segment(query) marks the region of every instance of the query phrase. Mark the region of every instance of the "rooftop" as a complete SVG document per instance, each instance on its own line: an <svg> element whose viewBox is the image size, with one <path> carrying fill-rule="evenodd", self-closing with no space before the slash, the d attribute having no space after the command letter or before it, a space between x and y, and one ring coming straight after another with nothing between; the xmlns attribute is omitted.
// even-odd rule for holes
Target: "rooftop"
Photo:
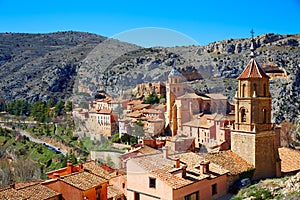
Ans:
<svg viewBox="0 0 300 200"><path fill-rule="evenodd" d="M6 187L6 188L0 190L0 199L9 200L21 200L25 199L25 196L21 193L14 189L10 187Z"/></svg>
<svg viewBox="0 0 300 200"><path fill-rule="evenodd" d="M185 126L197 127L202 128L210 128L211 126L210 122L209 121L210 118L211 120L212 116L211 114L205 114L199 118L193 120L183 124Z"/></svg>
<svg viewBox="0 0 300 200"><path fill-rule="evenodd" d="M254 58L251 58L251 59L248 64L244 70L240 75L238 78L239 79L257 78L269 78L269 77L259 65Z"/></svg>
<svg viewBox="0 0 300 200"><path fill-rule="evenodd" d="M107 199L109 199L115 197L123 196L124 194L117 188L111 185L109 185L107 189Z"/></svg>
<svg viewBox="0 0 300 200"><path fill-rule="evenodd" d="M177 98L178 99L184 99L185 98L190 99L194 99L194 98L198 99L203 98L194 93L187 93Z"/></svg>
<svg viewBox="0 0 300 200"><path fill-rule="evenodd" d="M300 151L284 147L280 147L282 148L278 148L279 154L281 161L281 170L283 173L287 173L291 172L300 171Z"/></svg>
<svg viewBox="0 0 300 200"><path fill-rule="evenodd" d="M59 195L61 193L55 192L57 191L52 190L49 188L40 184L38 184L34 185L28 186L17 191L19 191L25 198L23 199L34 200L39 200L48 199Z"/></svg>
<svg viewBox="0 0 300 200"><path fill-rule="evenodd" d="M237 175L250 169L254 168L254 167L236 154L231 151L232 150L229 150L225 151L221 151L217 153L205 154L205 158L210 161L219 165L230 172L228 173L232 175Z"/></svg>
<svg viewBox="0 0 300 200"><path fill-rule="evenodd" d="M177 76L182 76L182 75L174 66L168 76L168 77Z"/></svg>
<svg viewBox="0 0 300 200"><path fill-rule="evenodd" d="M112 174L111 174L104 169L96 163L94 162L96 161L88 161L90 162L86 162L82 164L84 170L87 170L92 173L98 176L108 180L109 179L112 177Z"/></svg>
<svg viewBox="0 0 300 200"><path fill-rule="evenodd" d="M227 97L220 93L211 93L209 94L204 94L207 96L212 99L217 100L222 100L220 99L224 100L227 100Z"/></svg>
<svg viewBox="0 0 300 200"><path fill-rule="evenodd" d="M100 185L105 182L106 182L106 179L102 178L99 177L99 176L86 172L77 172L63 177L62 176L60 180L73 186L79 189L84 191L95 187Z"/></svg>
<svg viewBox="0 0 300 200"><path fill-rule="evenodd" d="M137 157L132 160L153 176L161 180L174 189L177 189L207 178L213 178L227 173L228 172L217 165L213 163L210 164L209 172L205 174L201 173L199 167L200 161L204 159L197 154L189 152L190 153L186 153L178 154L171 156L167 159L163 158L163 154L157 154ZM181 170L185 166L187 166L186 171L186 177L179 176L177 172ZM174 164L176 158L180 158L180 167L175 169Z"/></svg>

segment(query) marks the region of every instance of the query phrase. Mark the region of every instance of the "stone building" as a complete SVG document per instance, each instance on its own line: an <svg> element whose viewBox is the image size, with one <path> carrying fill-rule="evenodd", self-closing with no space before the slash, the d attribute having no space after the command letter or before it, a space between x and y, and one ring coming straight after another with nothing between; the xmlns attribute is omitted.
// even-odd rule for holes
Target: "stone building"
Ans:
<svg viewBox="0 0 300 200"><path fill-rule="evenodd" d="M278 148L276 138L276 132L271 122L271 114L272 106L271 108L272 99L269 90L269 77L259 65L255 59L254 49L252 42L251 51L251 58L245 69L238 78L238 90L235 99L235 120L234 129L231 133L231 150L249 163L255 167L254 179L258 179L270 177L276 177L280 176L281 163L278 152Z"/></svg>

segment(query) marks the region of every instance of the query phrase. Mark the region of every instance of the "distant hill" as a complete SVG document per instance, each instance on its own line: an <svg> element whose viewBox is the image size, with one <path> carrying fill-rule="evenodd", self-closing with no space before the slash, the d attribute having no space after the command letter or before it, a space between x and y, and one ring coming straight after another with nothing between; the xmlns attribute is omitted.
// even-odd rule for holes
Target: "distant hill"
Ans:
<svg viewBox="0 0 300 200"><path fill-rule="evenodd" d="M94 34L75 32L60 32L48 34L18 34L6 33L0 34L0 96L7 100L24 99L31 101L53 97L64 100L73 99L77 101L93 99L98 90L105 89L110 95L119 95L123 91L143 82L158 81L165 81L172 67L176 66L189 80L202 79L191 83L196 90L208 92L221 92L233 100L237 84L236 77L242 72L250 58L250 38L240 39L232 39L214 42L206 46L193 46L164 48L160 47L152 48L143 48L135 45L106 38ZM254 38L256 47L257 59L260 64L282 67L287 73L287 79L277 79L271 80L271 91L273 98L273 106L274 114L273 119L279 122L285 119L293 121L300 120L300 98L300 46L300 35L287 35L265 34Z"/></svg>
<svg viewBox="0 0 300 200"><path fill-rule="evenodd" d="M25 99L31 101L36 101L40 99L45 100L51 97L58 99L65 99L71 95L73 86L77 73L77 69L80 63L93 48L106 38L95 34L76 32L56 32L58 33L41 34L7 33L0 33L0 96L6 99L7 101L19 99Z"/></svg>

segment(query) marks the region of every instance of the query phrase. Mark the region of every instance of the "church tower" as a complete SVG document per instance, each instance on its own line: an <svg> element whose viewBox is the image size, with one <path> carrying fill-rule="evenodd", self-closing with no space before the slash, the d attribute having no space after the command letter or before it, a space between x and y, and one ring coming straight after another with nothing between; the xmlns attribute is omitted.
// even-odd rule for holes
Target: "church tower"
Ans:
<svg viewBox="0 0 300 200"><path fill-rule="evenodd" d="M231 133L231 150L249 163L255 167L254 179L259 179L263 178L280 176L281 167L276 140L276 135L271 122L272 99L269 90L269 77L259 65L255 59L254 42L252 38L251 49L251 59L244 70L238 78L238 90L235 99L235 123L234 128Z"/></svg>
<svg viewBox="0 0 300 200"><path fill-rule="evenodd" d="M174 66L168 76L168 79L166 85L166 93L167 105L166 122L166 126L170 125L169 126L172 132L172 136L176 135L178 127L177 122L177 116L178 118L177 109L175 102L176 98L183 95L185 93L185 89L186 83L185 83L183 75L180 73L178 71Z"/></svg>

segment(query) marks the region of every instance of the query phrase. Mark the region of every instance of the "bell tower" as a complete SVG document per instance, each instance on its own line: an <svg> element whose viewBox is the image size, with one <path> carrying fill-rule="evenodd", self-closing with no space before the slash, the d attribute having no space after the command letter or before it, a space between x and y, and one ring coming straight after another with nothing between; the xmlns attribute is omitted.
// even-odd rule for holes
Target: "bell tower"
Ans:
<svg viewBox="0 0 300 200"><path fill-rule="evenodd" d="M177 106L175 105L175 101L177 97L182 96L185 92L186 83L185 83L183 75L182 75L174 66L168 76L168 79L166 85L166 97L167 103L166 122L166 126L170 126L172 133L173 136L177 134L177 131L178 127L177 122L178 114L180 114L181 113L177 113Z"/></svg>
<svg viewBox="0 0 300 200"><path fill-rule="evenodd" d="M234 128L231 133L231 150L251 164L255 167L254 179L259 179L263 178L280 176L281 167L276 140L276 135L271 122L272 100L269 90L269 77L259 65L255 59L255 54L254 41L252 37L250 60L243 72L242 72L238 78L238 90L235 97L235 123Z"/></svg>

